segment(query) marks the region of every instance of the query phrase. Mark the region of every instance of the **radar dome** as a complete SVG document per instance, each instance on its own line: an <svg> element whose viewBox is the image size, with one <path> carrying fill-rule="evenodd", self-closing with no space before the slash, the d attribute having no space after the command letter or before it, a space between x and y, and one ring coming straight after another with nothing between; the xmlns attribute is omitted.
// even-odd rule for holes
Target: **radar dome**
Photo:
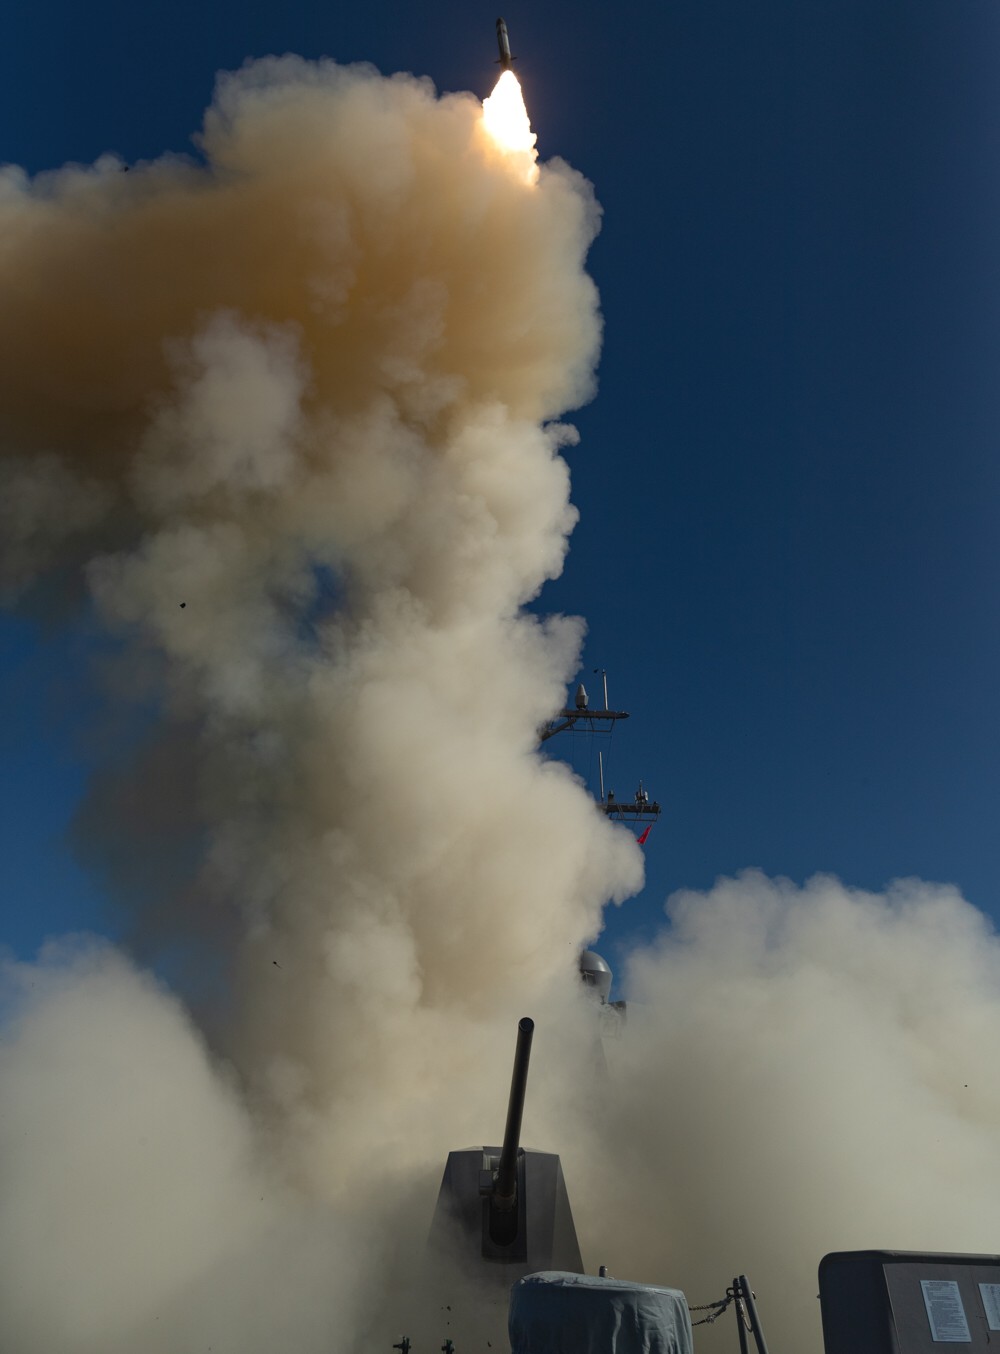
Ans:
<svg viewBox="0 0 1000 1354"><path fill-rule="evenodd" d="M611 969L605 960L595 952L590 950L585 950L580 955L579 966L582 979L587 986L593 989L602 1003L606 1003L609 995L613 977Z"/></svg>

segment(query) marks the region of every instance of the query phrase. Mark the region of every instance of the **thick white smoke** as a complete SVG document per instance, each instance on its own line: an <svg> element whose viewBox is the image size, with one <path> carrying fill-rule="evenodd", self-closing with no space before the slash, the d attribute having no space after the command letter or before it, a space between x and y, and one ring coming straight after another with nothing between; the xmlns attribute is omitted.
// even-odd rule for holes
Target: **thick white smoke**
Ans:
<svg viewBox="0 0 1000 1354"><path fill-rule="evenodd" d="M19 996L19 1009L0 1054L4 1109L0 1124L4 1208L0 1233L0 1299L4 1348L95 1351L133 1349L280 1347L293 1332L297 1349L329 1351L331 1331L359 1321L358 1294L374 1249L363 1218L350 1229L290 1187L254 1132L232 1077L210 1059L204 1043L174 998L107 948L68 945L29 967L5 969L4 990Z"/></svg>
<svg viewBox="0 0 1000 1354"><path fill-rule="evenodd" d="M574 517L562 452L575 434L553 420L590 397L599 340L596 294L582 267L599 218L588 184L558 161L533 174L492 142L471 96L438 97L427 82L282 58L222 78L201 139L205 164L170 158L124 170L113 158L28 180L14 169L1 178L0 434L5 591L30 609L83 598L116 638L112 705L156 710L152 727L103 768L78 819L77 844L122 910L132 952L174 976L179 998L109 946L69 940L6 974L0 1129L5 1206L0 1212L0 1344L21 1354L178 1350L386 1350L421 1304L412 1273L447 1150L498 1137L517 1016L539 1017L524 1141L563 1154L587 1261L714 1299L740 1269L752 1275L774 1343L817 1349L813 1270L823 1251L848 1246L990 1248L1000 1102L985 1077L1000 1008L997 943L983 919L950 890L909 883L872 898L822 878L801 890L751 874L672 902L672 930L632 963L633 1014L601 1091L574 966L606 903L640 887L642 858L627 833L609 827L565 768L538 758L536 726L561 704L581 643L577 620L536 621L520 609L561 567Z"/></svg>
<svg viewBox="0 0 1000 1354"><path fill-rule="evenodd" d="M991 1071L1000 1019L1000 942L987 919L948 886L898 880L882 896L848 888L830 876L816 876L802 888L749 871L704 893L681 892L667 904L672 926L654 947L632 955L629 981L635 998L628 1038L614 1045L616 1075L609 1138L616 1167L597 1206L610 1221L605 1259L619 1272L661 1281L669 1274L694 1303L720 1298L734 1276L746 1271L754 1285L766 1334L774 1348L821 1350L815 1269L829 1251L873 1248L996 1253L1000 1188L1000 1087ZM737 1342L731 1313L699 1336L699 1349L733 1349Z"/></svg>
<svg viewBox="0 0 1000 1354"><path fill-rule="evenodd" d="M9 1278L0 1321L17 1350L177 1348L209 1332L213 1349L354 1348L371 1320L356 1300L366 1282L379 1294L399 1238L424 1230L446 1150L498 1135L517 1016L553 1009L540 1080L575 1006L578 946L598 930L602 905L641 884L641 852L598 816L582 785L537 754L537 725L562 703L582 635L577 620L537 621L520 609L561 566L574 519L562 450L576 435L553 419L591 396L600 329L595 291L582 266L599 214L586 181L558 162L530 176L484 132L481 105L469 96L437 97L429 83L290 59L262 61L221 80L201 138L205 166L171 158L124 171L116 160L3 183L2 435L8 591L40 606L78 578L119 646L114 689L158 710L154 728L96 782L77 829L81 852L105 877L137 947L175 973L204 1033L167 996L106 950L29 970L13 1003L2 1097L20 1112L7 1122L6 1162L19 1204L0 1220ZM531 1113L540 1125L556 1100L541 1094ZM267 1284L258 1277L280 1253L288 1255ZM388 1322L384 1294L368 1304Z"/></svg>

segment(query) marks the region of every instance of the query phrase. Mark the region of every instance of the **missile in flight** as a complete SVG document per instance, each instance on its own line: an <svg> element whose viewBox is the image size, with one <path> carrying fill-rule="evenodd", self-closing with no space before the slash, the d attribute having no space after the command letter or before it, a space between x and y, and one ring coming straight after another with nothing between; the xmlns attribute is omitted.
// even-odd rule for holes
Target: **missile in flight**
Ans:
<svg viewBox="0 0 1000 1354"><path fill-rule="evenodd" d="M516 58L511 55L506 25L502 17L497 19L496 27L499 55L497 64L501 65L503 71L509 71L512 67L512 63Z"/></svg>

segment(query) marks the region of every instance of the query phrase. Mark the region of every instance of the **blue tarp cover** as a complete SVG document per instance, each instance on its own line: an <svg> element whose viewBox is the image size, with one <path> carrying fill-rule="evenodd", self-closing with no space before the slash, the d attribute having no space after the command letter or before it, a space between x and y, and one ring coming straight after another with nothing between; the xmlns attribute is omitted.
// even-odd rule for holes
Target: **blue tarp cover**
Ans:
<svg viewBox="0 0 1000 1354"><path fill-rule="evenodd" d="M509 1311L509 1330L512 1354L693 1354L693 1341L690 1314L682 1291L565 1272L545 1271L523 1277L512 1287Z"/></svg>

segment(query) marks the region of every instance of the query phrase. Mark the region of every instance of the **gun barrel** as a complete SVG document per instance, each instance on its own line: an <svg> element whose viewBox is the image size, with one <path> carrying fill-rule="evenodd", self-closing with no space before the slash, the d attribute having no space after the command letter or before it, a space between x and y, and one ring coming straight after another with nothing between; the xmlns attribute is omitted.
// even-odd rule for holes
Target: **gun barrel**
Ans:
<svg viewBox="0 0 1000 1354"><path fill-rule="evenodd" d="M493 1194L494 1207L502 1211L508 1211L514 1208L517 1190L517 1159L534 1023L530 1017L522 1017L518 1025L518 1034L503 1143Z"/></svg>

